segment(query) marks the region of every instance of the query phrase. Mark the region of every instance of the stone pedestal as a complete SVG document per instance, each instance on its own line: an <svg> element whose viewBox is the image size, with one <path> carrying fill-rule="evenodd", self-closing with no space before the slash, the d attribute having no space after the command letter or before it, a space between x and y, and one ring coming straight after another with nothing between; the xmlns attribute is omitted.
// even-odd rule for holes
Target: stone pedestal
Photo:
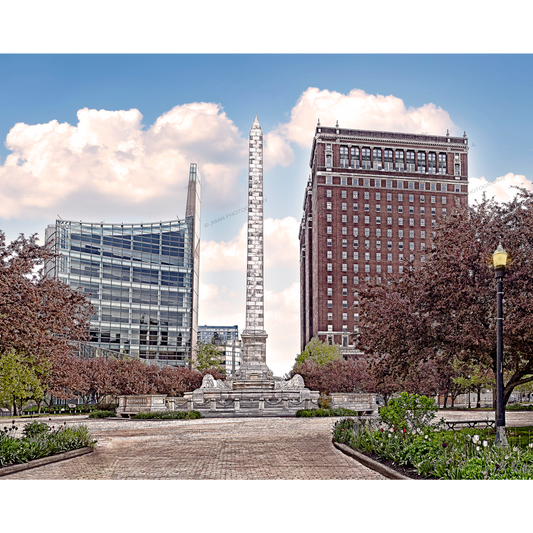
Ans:
<svg viewBox="0 0 533 533"><path fill-rule="evenodd" d="M127 417L133 414L137 414L141 412L165 412L169 410L166 404L166 394L161 395L157 394L150 395L122 395L118 397L119 403L116 413L118 416ZM174 410L175 406L171 404L170 409Z"/></svg>

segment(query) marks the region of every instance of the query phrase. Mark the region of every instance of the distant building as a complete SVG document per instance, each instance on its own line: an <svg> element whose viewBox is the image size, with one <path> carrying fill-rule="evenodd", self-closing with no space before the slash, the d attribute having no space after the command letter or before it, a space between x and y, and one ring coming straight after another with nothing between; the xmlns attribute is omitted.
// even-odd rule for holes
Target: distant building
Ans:
<svg viewBox="0 0 533 533"><path fill-rule="evenodd" d="M330 343L338 343L345 357L361 355L353 342L353 333L358 331L359 313L358 291L370 277L380 281L388 275L401 273L407 261L412 260L417 264L425 262L425 250L430 248L434 225L439 217L444 216L456 206L467 206L468 184L468 141L466 135L459 137L357 130L321 126L317 124L310 159L311 174L305 192L300 232L301 350L315 336Z"/></svg>
<svg viewBox="0 0 533 533"><path fill-rule="evenodd" d="M194 162L190 167L186 213L185 219L154 223L122 224L93 223L58 220L46 228L46 241L52 241L56 252L62 255L58 260L47 263L46 272L74 288L80 288L88 295L95 311L90 318L89 343L91 347L114 351L159 363L181 366L194 357L197 339L200 233L200 195L201 181L197 166ZM86 353L100 353L97 349Z"/></svg>
<svg viewBox="0 0 533 533"><path fill-rule="evenodd" d="M226 370L226 375L233 375L240 366L242 361L241 354L242 351L241 340L239 339L238 326L209 326L206 325L198 327L198 343L206 344L211 343L215 344L221 352L222 360Z"/></svg>

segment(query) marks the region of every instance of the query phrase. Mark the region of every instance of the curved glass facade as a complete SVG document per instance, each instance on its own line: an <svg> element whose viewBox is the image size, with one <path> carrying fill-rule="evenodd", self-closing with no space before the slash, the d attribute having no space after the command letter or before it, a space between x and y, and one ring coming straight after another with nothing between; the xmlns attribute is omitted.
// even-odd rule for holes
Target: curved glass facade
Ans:
<svg viewBox="0 0 533 533"><path fill-rule="evenodd" d="M46 240L53 239L56 251L62 256L53 264L47 265L47 272L73 287L82 289L96 309L90 320L89 343L95 346L173 365L185 365L196 345L197 329L197 304L199 248L199 181L196 164L192 164L189 184L189 197L195 197L194 205L188 208L185 220L154 223L130 224L89 223L58 220L46 229Z"/></svg>
<svg viewBox="0 0 533 533"><path fill-rule="evenodd" d="M149 359L157 359L176 364L184 364L186 358L190 356L191 337L193 273L191 231L191 220L144 224L96 224L58 220L49 230L55 231L56 251L62 255L57 264L56 277L73 287L80 287L89 297L95 309L95 314L91 316L90 343L98 346Z"/></svg>

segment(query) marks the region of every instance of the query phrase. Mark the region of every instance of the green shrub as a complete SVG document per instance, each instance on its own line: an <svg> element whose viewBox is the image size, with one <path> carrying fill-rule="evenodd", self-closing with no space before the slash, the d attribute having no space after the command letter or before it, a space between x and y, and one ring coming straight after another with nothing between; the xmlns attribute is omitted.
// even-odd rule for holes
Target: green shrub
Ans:
<svg viewBox="0 0 533 533"><path fill-rule="evenodd" d="M510 404L505 407L505 410L511 410L524 411L533 410L533 404L526 404L528 405L522 404Z"/></svg>
<svg viewBox="0 0 533 533"><path fill-rule="evenodd" d="M114 411L93 411L89 414L89 418L104 418L115 417L116 415Z"/></svg>
<svg viewBox="0 0 533 533"><path fill-rule="evenodd" d="M45 434L49 433L51 429L49 425L43 422L33 421L25 425L23 429L23 436L29 438L33 438Z"/></svg>
<svg viewBox="0 0 533 533"><path fill-rule="evenodd" d="M157 419L161 420L178 419L197 419L201 418L201 413L197 411L170 411L168 412L152 412L148 413L142 412L131 416L132 419Z"/></svg>
<svg viewBox="0 0 533 533"><path fill-rule="evenodd" d="M385 407L379 407L379 414L383 423L392 428L403 430L413 431L422 430L431 424L438 410L438 407L433 399L420 395L403 392L396 398L391 398Z"/></svg>
<svg viewBox="0 0 533 533"><path fill-rule="evenodd" d="M91 435L86 426L67 427L63 425L55 430L55 426L44 428L47 424L35 422L29 424L29 429L24 428L22 438L16 438L17 427L13 425L11 429L0 432L0 466L24 463L36 459L85 447L95 448L97 441Z"/></svg>

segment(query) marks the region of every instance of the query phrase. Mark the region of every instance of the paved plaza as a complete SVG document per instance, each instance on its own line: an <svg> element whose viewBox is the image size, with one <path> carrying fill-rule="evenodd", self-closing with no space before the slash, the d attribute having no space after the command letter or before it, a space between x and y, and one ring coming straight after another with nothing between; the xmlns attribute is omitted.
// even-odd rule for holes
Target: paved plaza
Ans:
<svg viewBox="0 0 533 533"><path fill-rule="evenodd" d="M366 467L334 448L332 444L332 429L337 418L276 418L179 420L169 421L100 420L77 417L60 417L48 423L86 424L98 442L97 450L90 454L13 474L0 479L4 481L11 479L42 480L132 480L136 479L151 480L161 479L176 480L386 480L382 475ZM442 411L439 415L449 420L494 418L494 412ZM533 425L533 412L508 412L505 417L508 425Z"/></svg>

